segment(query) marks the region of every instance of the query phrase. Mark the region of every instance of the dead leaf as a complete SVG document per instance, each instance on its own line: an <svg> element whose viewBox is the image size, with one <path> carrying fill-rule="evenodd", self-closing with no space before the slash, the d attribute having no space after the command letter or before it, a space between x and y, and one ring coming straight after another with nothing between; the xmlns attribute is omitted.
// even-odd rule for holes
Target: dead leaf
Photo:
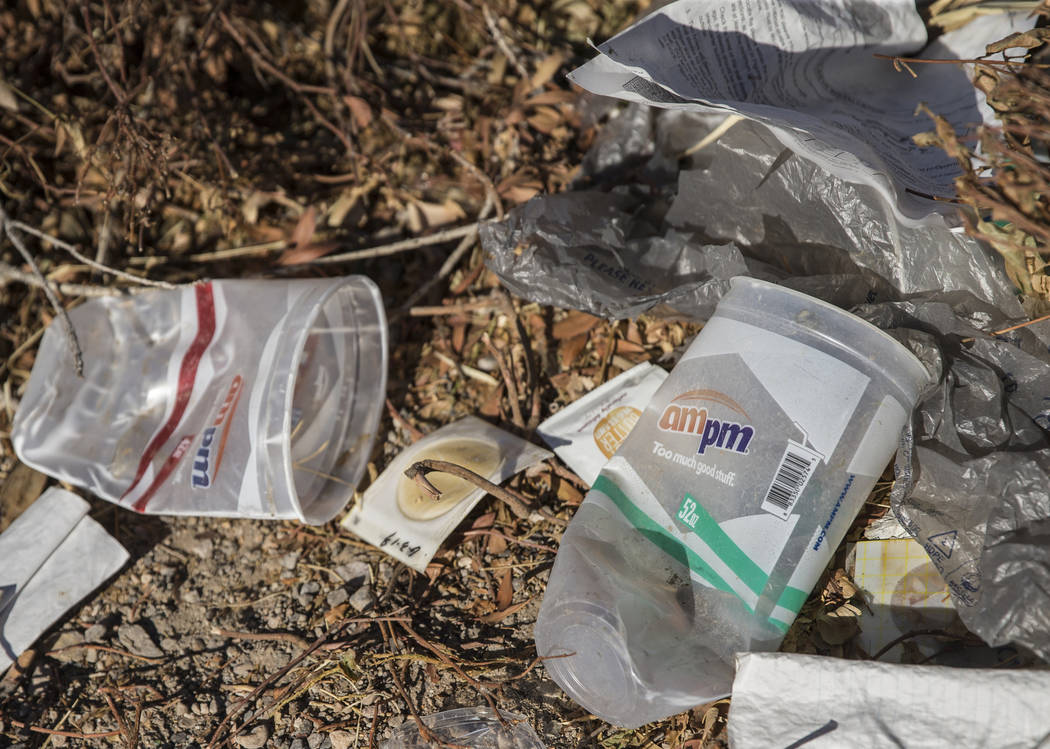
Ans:
<svg viewBox="0 0 1050 749"><path fill-rule="evenodd" d="M495 612L478 618L481 622L488 624L495 624L515 613L531 602L532 598L510 606L504 610Z"/></svg>
<svg viewBox="0 0 1050 749"><path fill-rule="evenodd" d="M635 321L632 320L628 323L626 335L627 340L641 345L643 342L639 329Z"/></svg>
<svg viewBox="0 0 1050 749"><path fill-rule="evenodd" d="M645 354L645 348L641 344L622 339L617 339L615 347L616 354Z"/></svg>
<svg viewBox="0 0 1050 749"><path fill-rule="evenodd" d="M4 81L0 80L0 107L12 111L18 111L18 102L11 88Z"/></svg>
<svg viewBox="0 0 1050 749"><path fill-rule="evenodd" d="M339 248L341 243L334 241L327 241L329 242L311 243L304 246L292 248L282 253L278 260L278 265L285 266L306 263L323 256Z"/></svg>
<svg viewBox="0 0 1050 749"><path fill-rule="evenodd" d="M410 230L417 233L427 228L442 226L464 219L466 215L462 208L455 202L451 200L447 200L440 204L415 200L410 204L409 217Z"/></svg>
<svg viewBox="0 0 1050 749"><path fill-rule="evenodd" d="M0 486L0 532L7 528L15 519L39 497L43 491L48 477L19 462Z"/></svg>
<svg viewBox="0 0 1050 749"><path fill-rule="evenodd" d="M427 566L424 573L431 582L434 582L447 567L449 563L439 560L432 560Z"/></svg>
<svg viewBox="0 0 1050 749"><path fill-rule="evenodd" d="M483 416L494 417L499 417L501 410L501 404L505 386L501 382L500 385L492 390L487 398L481 405L480 412Z"/></svg>
<svg viewBox="0 0 1050 749"><path fill-rule="evenodd" d="M496 512L488 512L479 516L471 525L471 530L486 530L491 529L494 525L496 516Z"/></svg>
<svg viewBox="0 0 1050 749"><path fill-rule="evenodd" d="M500 571L498 586L495 599L496 601L497 610L502 611L507 609L512 603L514 589L511 569L507 568Z"/></svg>
<svg viewBox="0 0 1050 749"><path fill-rule="evenodd" d="M986 54L990 55L1013 48L1032 49L1050 41L1050 29L1044 28L1036 28L1025 32L1014 33L999 41L986 46Z"/></svg>
<svg viewBox="0 0 1050 749"><path fill-rule="evenodd" d="M525 172L519 172L501 181L497 187L497 193L505 202L516 204L525 202L540 193L543 189L543 185L540 180Z"/></svg>
<svg viewBox="0 0 1050 749"><path fill-rule="evenodd" d="M537 108L536 112L527 118L529 125L541 133L545 134L549 134L556 128L563 123L564 119L562 115L558 110L548 106L542 106Z"/></svg>
<svg viewBox="0 0 1050 749"><path fill-rule="evenodd" d="M507 540L500 534L493 533L488 536L487 545L487 552L492 555L497 555L501 554L507 550L508 546Z"/></svg>
<svg viewBox="0 0 1050 749"><path fill-rule="evenodd" d="M526 108L535 107L542 105L553 105L568 104L574 102L577 97L572 91L558 89L551 91L545 91L531 97L524 102L522 106Z"/></svg>
<svg viewBox="0 0 1050 749"><path fill-rule="evenodd" d="M568 481L561 480L558 487L557 494L558 499L570 505L578 505L583 502L584 494L580 491Z"/></svg>
<svg viewBox="0 0 1050 749"><path fill-rule="evenodd" d="M581 334L572 338L562 341L559 347L559 355L561 362L563 368L569 368L586 345L588 337L586 334Z"/></svg>
<svg viewBox="0 0 1050 749"><path fill-rule="evenodd" d="M349 605L348 603L341 603L324 614L324 621L330 626L331 626L337 623L344 617Z"/></svg>
<svg viewBox="0 0 1050 749"><path fill-rule="evenodd" d="M357 126L362 129L366 128L372 123L373 115L371 108L365 100L357 96L347 95L344 100L350 110L352 118Z"/></svg>
<svg viewBox="0 0 1050 749"><path fill-rule="evenodd" d="M451 342L453 350L457 353L462 353L464 347L467 327L465 323L461 322L458 322L453 325L452 332L452 338Z"/></svg>
<svg viewBox="0 0 1050 749"><path fill-rule="evenodd" d="M582 312L576 311L572 311L564 318L553 326L552 336L557 340L563 340L575 337L588 332L598 325L601 319L595 316Z"/></svg>
<svg viewBox="0 0 1050 749"><path fill-rule="evenodd" d="M556 53L547 57L538 64L536 71L533 75L530 82L533 90L541 87L552 80L555 75L564 63L565 59L561 54Z"/></svg>
<svg viewBox="0 0 1050 749"><path fill-rule="evenodd" d="M315 206L311 205L304 211L291 235L290 242L293 247L304 247L309 244L316 230L317 210Z"/></svg>

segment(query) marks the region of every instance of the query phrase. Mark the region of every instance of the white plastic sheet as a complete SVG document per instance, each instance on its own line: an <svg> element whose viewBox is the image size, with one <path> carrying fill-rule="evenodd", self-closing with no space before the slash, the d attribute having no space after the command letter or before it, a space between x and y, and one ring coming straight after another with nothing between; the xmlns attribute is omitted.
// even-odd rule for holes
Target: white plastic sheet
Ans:
<svg viewBox="0 0 1050 749"><path fill-rule="evenodd" d="M961 679L959 670L937 666L896 665L795 654L764 653L739 655L728 724L730 745L736 749L863 747L867 749L940 749L1027 748L1045 745L1050 738L1050 671L971 669Z"/></svg>
<svg viewBox="0 0 1050 749"><path fill-rule="evenodd" d="M51 488L35 501L0 536L0 673L4 672L40 635L68 610L122 567L129 557L127 551L87 514L90 505L78 496L62 489Z"/></svg>

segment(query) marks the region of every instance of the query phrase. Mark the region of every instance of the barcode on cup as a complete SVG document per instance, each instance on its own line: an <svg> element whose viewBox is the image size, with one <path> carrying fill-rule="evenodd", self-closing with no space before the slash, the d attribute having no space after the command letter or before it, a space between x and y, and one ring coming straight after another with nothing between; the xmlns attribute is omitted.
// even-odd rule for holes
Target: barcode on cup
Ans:
<svg viewBox="0 0 1050 749"><path fill-rule="evenodd" d="M783 520L787 520L810 479L817 465L824 456L793 441L789 441L761 507L761 509Z"/></svg>

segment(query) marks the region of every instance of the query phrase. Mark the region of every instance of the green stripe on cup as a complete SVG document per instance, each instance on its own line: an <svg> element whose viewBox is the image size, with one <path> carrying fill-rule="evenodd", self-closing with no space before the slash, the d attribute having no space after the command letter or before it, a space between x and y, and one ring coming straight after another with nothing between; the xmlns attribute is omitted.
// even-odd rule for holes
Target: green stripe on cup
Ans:
<svg viewBox="0 0 1050 749"><path fill-rule="evenodd" d="M725 532L714 518L687 493L686 497L695 503L694 511L699 517L692 530L741 580L749 588L757 595L761 595L768 580L768 576Z"/></svg>
<svg viewBox="0 0 1050 749"><path fill-rule="evenodd" d="M786 586L777 602L777 605L797 614L807 599L809 594L804 591L793 587Z"/></svg>
<svg viewBox="0 0 1050 749"><path fill-rule="evenodd" d="M777 629L783 633L785 633L789 630L790 626L789 624L780 620L772 618L769 618L768 621Z"/></svg>
<svg viewBox="0 0 1050 749"><path fill-rule="evenodd" d="M635 505L613 481L604 475L600 475L592 487L610 498L631 524L668 555L682 562L683 555L690 570L698 574L718 589L735 594L732 588L705 562L694 552L657 524ZM744 601L749 611L753 611L750 605Z"/></svg>

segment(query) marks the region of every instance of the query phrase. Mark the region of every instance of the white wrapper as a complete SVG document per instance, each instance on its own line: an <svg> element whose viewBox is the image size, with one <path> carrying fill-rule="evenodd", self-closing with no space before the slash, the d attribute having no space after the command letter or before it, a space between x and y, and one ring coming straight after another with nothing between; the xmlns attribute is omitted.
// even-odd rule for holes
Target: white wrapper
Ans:
<svg viewBox="0 0 1050 749"><path fill-rule="evenodd" d="M589 485L597 478L601 469L616 450L633 427L656 391L667 377L667 372L651 363L642 363L612 379L560 410L540 425L537 431L544 440L567 465Z"/></svg>
<svg viewBox="0 0 1050 749"><path fill-rule="evenodd" d="M425 459L449 460L441 452L443 446L469 440L495 447L502 460L484 477L497 485L518 472L552 456L550 452L474 417L468 417L433 432L404 450L393 461L364 493L361 500L342 521L343 527L415 570L422 572L445 539L486 493L477 488L440 516L425 520L414 519L405 515L398 503L398 490L406 470L415 462ZM437 474L430 474L433 481Z"/></svg>

